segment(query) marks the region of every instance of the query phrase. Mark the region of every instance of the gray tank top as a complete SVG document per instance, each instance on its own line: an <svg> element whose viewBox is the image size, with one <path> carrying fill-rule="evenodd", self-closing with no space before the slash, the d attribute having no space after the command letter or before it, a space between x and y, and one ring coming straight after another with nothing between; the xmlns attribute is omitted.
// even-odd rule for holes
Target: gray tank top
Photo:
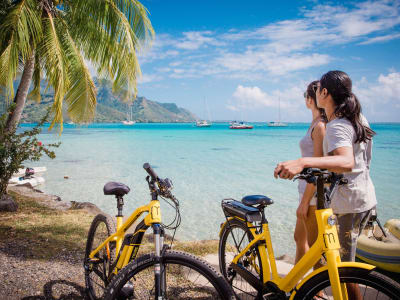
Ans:
<svg viewBox="0 0 400 300"><path fill-rule="evenodd" d="M313 141L311 135L314 128L318 123L319 122L315 122L315 123L311 125L306 134L300 141L299 144L301 152L301 156L304 157L313 157L314 155L314 150ZM304 192L307 184L305 180L299 180L298 187L298 191L301 196Z"/></svg>

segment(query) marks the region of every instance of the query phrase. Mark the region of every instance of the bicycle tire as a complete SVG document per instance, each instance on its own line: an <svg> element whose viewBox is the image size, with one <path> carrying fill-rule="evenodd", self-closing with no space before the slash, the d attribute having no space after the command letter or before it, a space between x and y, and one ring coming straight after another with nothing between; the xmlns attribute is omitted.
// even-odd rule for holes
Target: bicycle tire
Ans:
<svg viewBox="0 0 400 300"><path fill-rule="evenodd" d="M86 289L89 299L93 300L102 299L104 292L104 290L108 283L107 279L110 274L112 265L115 260L116 255L115 250L115 242L110 243L109 250L109 257L105 248L104 248L98 252L95 257L98 258L100 263L89 263L88 260L90 253L98 247L102 242L116 231L116 227L113 218L106 214L98 214L93 220L89 230L85 253L84 263L85 269L85 279Z"/></svg>
<svg viewBox="0 0 400 300"><path fill-rule="evenodd" d="M235 299L232 289L222 276L210 265L206 262L190 254L178 251L166 250L162 258L163 263L166 274L166 292L165 299ZM154 252L142 256L131 262L118 273L110 282L105 291L104 300L119 299L154 299L154 267L156 260ZM132 284L133 290L130 297L122 296L121 290L127 284Z"/></svg>
<svg viewBox="0 0 400 300"><path fill-rule="evenodd" d="M220 270L223 275L232 287L237 297L240 298L252 299L257 297L259 292L254 288L243 278L234 271L229 268L229 266L234 257L250 243L253 239L253 235L244 223L232 218L224 227L220 238L218 251ZM246 254L239 262L247 269L262 283L263 279L262 271L262 263L258 248L254 248ZM231 243L235 243L233 237L235 237L236 243L240 243L237 247ZM254 263L258 267L258 271L253 267ZM234 251L233 255L229 254Z"/></svg>
<svg viewBox="0 0 400 300"><path fill-rule="evenodd" d="M382 274L374 270L369 270L353 267L339 267L339 273L340 281L343 283L353 283L359 285L359 290L363 297L362 299L377 299L381 300L392 299L399 299L400 291L400 285L396 282ZM326 270L310 278L296 293L294 299L297 300L303 299L307 300L316 299L318 293L322 291L323 293L324 299L334 299L331 292L328 271Z"/></svg>

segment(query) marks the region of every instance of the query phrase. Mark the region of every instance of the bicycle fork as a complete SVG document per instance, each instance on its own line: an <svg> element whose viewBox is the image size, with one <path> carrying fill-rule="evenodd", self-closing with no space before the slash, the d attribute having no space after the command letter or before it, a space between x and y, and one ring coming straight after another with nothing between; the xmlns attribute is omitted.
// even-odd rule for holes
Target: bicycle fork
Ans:
<svg viewBox="0 0 400 300"><path fill-rule="evenodd" d="M162 261L162 252L164 241L164 229L158 224L154 224L153 227L155 247L155 255L156 263L154 268L155 284L155 300L163 300L165 295L166 289L166 276L165 267Z"/></svg>

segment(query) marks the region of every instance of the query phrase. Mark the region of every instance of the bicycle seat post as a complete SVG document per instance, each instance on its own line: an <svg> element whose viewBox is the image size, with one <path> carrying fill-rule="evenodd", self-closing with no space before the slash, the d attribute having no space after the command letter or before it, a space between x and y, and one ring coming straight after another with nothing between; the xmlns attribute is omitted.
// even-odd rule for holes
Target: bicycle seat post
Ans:
<svg viewBox="0 0 400 300"><path fill-rule="evenodd" d="M123 217L123 214L122 214L124 202L123 201L123 197L119 195L116 196L117 202L118 213L116 217Z"/></svg>
<svg viewBox="0 0 400 300"><path fill-rule="evenodd" d="M116 215L117 223L117 231L120 229L123 224L123 204L124 206L123 196L121 195L116 195L117 203L118 214ZM122 242L120 241L118 242L117 243L117 249L120 249L120 247L122 244Z"/></svg>

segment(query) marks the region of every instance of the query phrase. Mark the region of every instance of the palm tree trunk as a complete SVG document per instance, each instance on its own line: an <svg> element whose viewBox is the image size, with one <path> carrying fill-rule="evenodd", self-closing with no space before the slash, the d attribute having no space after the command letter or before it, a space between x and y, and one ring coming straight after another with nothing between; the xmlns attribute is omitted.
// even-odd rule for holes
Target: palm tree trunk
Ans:
<svg viewBox="0 0 400 300"><path fill-rule="evenodd" d="M8 116L6 126L6 131L9 131L15 128L18 124L21 118L22 113L24 108L30 85L31 85L34 70L35 62L35 55L34 50L32 54L26 61L19 85L14 99L15 107L14 111Z"/></svg>

